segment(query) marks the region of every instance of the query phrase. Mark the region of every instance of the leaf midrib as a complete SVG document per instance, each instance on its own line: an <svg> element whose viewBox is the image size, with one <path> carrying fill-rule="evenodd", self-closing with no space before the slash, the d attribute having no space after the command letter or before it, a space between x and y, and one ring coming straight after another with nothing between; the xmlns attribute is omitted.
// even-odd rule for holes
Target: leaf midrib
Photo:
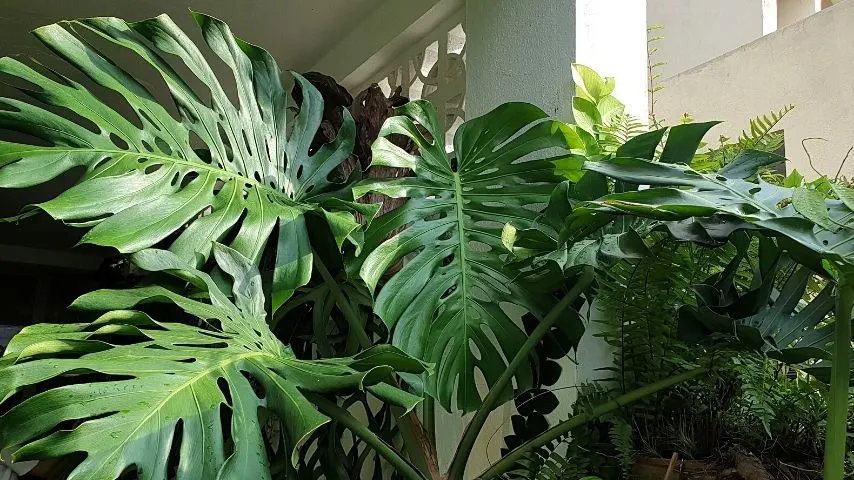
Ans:
<svg viewBox="0 0 854 480"><path fill-rule="evenodd" d="M124 447L130 440L134 438L137 431L151 419L154 415L159 413L164 407L173 397L187 388L191 388L196 382L217 370L221 370L226 365L249 358L256 357L274 357L270 354L265 352L250 352L234 356L230 356L225 360L217 363L213 366L200 372L195 376L185 382L178 388L173 391L158 403L151 411L151 412L138 422L137 427L127 435L125 439L114 448L112 453L105 457L101 465L104 465L118 453L123 451Z"/></svg>
<svg viewBox="0 0 854 480"><path fill-rule="evenodd" d="M219 176L226 176L240 181L253 187L273 193L289 206L304 209L308 209L306 205L295 201L279 190L272 188L249 177L243 176L242 174L215 167L199 162L194 162L179 158L146 152L140 152L94 148L36 148L26 152L32 154L33 152L44 153L56 153L60 152L69 153L75 152L108 154L111 155L118 155L164 161L196 169L206 170ZM14 152L19 156L22 152Z"/></svg>
<svg viewBox="0 0 854 480"><path fill-rule="evenodd" d="M460 174L454 171L453 176L455 196L455 203L459 244L460 277L462 298L463 332L463 349L467 353L463 355L463 375L466 375L469 370L468 361L468 340L469 336L468 327L468 312L469 304L467 278L466 241L464 223L464 208L462 186ZM467 392L463 392L463 405L468 405Z"/></svg>

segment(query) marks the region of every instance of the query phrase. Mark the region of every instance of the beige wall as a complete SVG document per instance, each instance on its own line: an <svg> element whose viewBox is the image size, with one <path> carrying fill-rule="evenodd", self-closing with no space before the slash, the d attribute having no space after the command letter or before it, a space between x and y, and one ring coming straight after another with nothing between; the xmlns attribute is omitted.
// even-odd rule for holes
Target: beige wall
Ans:
<svg viewBox="0 0 854 480"><path fill-rule="evenodd" d="M786 138L786 153L790 161L789 170L795 168L809 176L814 176L801 145L801 140L810 137L821 137L827 141L810 141L807 145L818 170L833 175L850 147L854 144L854 91L851 87L854 59L849 47L854 43L854 0L845 0L834 6L727 54L665 81L663 90L657 94L656 115L674 124L685 111L691 113L696 120L722 120L727 123L712 130L706 140L716 141L720 134L735 136L745 127L749 118L792 103L797 107L782 123ZM854 158L842 171L849 176L854 174Z"/></svg>
<svg viewBox="0 0 854 480"><path fill-rule="evenodd" d="M779 29L797 22L818 11L821 9L821 1L811 0L778 0L777 13L777 25Z"/></svg>
<svg viewBox="0 0 854 480"><path fill-rule="evenodd" d="M657 33L665 37L656 43L658 50L655 60L667 62L658 72L665 79L712 59L761 37L765 31L771 31L775 29L763 25L763 8L764 0L647 0L647 20L649 25L661 25L665 28Z"/></svg>

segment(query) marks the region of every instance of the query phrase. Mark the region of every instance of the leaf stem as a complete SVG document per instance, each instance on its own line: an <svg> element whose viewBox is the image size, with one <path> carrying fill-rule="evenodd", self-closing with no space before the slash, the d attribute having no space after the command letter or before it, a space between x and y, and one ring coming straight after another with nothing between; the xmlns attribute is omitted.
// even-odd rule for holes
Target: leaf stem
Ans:
<svg viewBox="0 0 854 480"><path fill-rule="evenodd" d="M828 410L824 466L824 480L842 480L844 476L847 434L848 397L850 384L852 321L852 308L854 308L854 272L850 270L841 272L838 279L835 319L835 335Z"/></svg>
<svg viewBox="0 0 854 480"><path fill-rule="evenodd" d="M587 411L574 416L567 420L558 424L537 437L516 448L477 477L480 480L488 480L496 477L510 470L519 461L525 458L528 453L535 449L543 446L560 437L565 435L575 428L604 415L660 391L709 372L711 368L705 367L700 367L645 386L594 407Z"/></svg>
<svg viewBox="0 0 854 480"><path fill-rule="evenodd" d="M435 424L436 420L435 401L432 397L427 396L424 400L423 405L423 421L422 421L428 440L432 445L436 445L436 437Z"/></svg>
<svg viewBox="0 0 854 480"><path fill-rule="evenodd" d="M406 480L426 480L419 472L395 450L381 439L367 427L354 418L349 412L333 402L318 395L312 395L311 399L320 409L334 420L349 429L353 434L361 439L394 467Z"/></svg>
<svg viewBox="0 0 854 480"><path fill-rule="evenodd" d="M554 324L575 301L579 296L593 281L593 268L588 266L583 271L581 275L570 290L549 312L527 339L500 377L494 384L466 428L461 439L449 469L448 480L462 480L465 472L465 468L476 441L489 415L499 404L516 371L523 364L534 349L551 329Z"/></svg>
<svg viewBox="0 0 854 480"><path fill-rule="evenodd" d="M313 257L314 263L321 276L335 298L338 305L348 324L350 329L355 335L361 347L365 349L372 347L372 342L370 338L367 334L357 312L353 310L352 305L346 298L337 282L332 276L322 260L318 252L313 251Z"/></svg>

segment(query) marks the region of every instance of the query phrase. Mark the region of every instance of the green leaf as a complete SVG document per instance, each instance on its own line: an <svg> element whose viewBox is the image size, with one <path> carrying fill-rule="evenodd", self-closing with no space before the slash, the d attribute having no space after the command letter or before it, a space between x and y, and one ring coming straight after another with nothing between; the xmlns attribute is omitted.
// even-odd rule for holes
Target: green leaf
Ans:
<svg viewBox="0 0 854 480"><path fill-rule="evenodd" d="M704 136L711 128L720 123L716 122L695 123L691 123L675 126L670 129L665 147L660 158L660 162L667 163L690 164Z"/></svg>
<svg viewBox="0 0 854 480"><path fill-rule="evenodd" d="M555 168L555 174L565 178L574 183L579 181L585 172L583 168L585 160L585 157L580 155L571 155L566 157L557 159L553 161Z"/></svg>
<svg viewBox="0 0 854 480"><path fill-rule="evenodd" d="M804 182L804 177L796 170L798 169L793 169L791 173L785 178L783 182L783 186L789 188L793 188L802 186Z"/></svg>
<svg viewBox="0 0 854 480"><path fill-rule="evenodd" d="M590 100L577 96L572 99L573 118L574 122L581 128L590 133L595 133L597 126L602 125L603 121L600 113L596 105Z"/></svg>
<svg viewBox="0 0 854 480"><path fill-rule="evenodd" d="M770 267L764 271L756 270L753 288L730 299L731 282L721 282L717 275L698 287L698 307L686 306L680 310L680 335L692 331L692 337L698 333L705 335L715 333L735 336L734 340L751 349L755 349L772 357L791 364L801 364L808 361L831 358L834 325L826 321L834 306L833 285L828 285L805 306L801 306L810 278L815 273L806 267L801 267L788 277L779 291L774 288L780 271L787 271L792 264L791 260L778 253ZM738 266L743 257L737 257L731 265Z"/></svg>
<svg viewBox="0 0 854 480"><path fill-rule="evenodd" d="M0 418L0 449L12 448L17 459L41 459L81 452L87 455L68 479L115 480L133 466L153 478L166 478L170 450L179 443L178 476L185 479L271 478L260 414L272 413L281 424L291 463L297 464L300 446L327 420L303 394L366 389L383 399L411 409L418 400L381 382L396 368L421 374L424 366L390 346L363 352L356 357L319 361L300 360L270 332L266 324L258 270L248 259L228 247L218 246L214 250L221 269L231 277L236 302L232 303L207 274L198 271L167 250L143 250L134 257L140 264L187 280L209 293L209 303L190 299L161 287L92 292L75 302L74 307L90 310L112 309L91 323L30 326L12 340L0 362L0 399L8 409ZM148 302L173 303L197 320L192 324L158 321L143 312L127 310ZM223 425L222 411L230 411L231 425ZM57 429L71 420L77 426Z"/></svg>
<svg viewBox="0 0 854 480"><path fill-rule="evenodd" d="M512 240L504 224L512 223L514 229L532 228L560 179L553 174L553 158L543 158L551 149L567 147L558 123L534 106L521 103L504 104L486 115L463 123L454 137L454 159L445 154L444 135L433 106L420 100L401 107L402 116L388 119L373 147L374 165L411 168L416 176L389 180L367 180L355 187L357 197L370 191L407 200L403 206L376 219L365 234L365 258L359 274L371 289L377 290L375 311L390 328L392 343L416 358L436 365L436 374L426 378L426 392L438 399L446 409L474 410L481 402L475 380L478 369L491 386L522 345L526 337L501 304L514 311L530 312L542 319L554 301L546 290L535 288L542 269L521 273L505 266L506 248L501 239ZM410 155L391 143L386 137L395 134L407 135L418 147L419 155ZM516 389L525 390L531 383L533 365L526 364L516 372ZM382 277L395 270L404 258L408 260L381 286Z"/></svg>
<svg viewBox="0 0 854 480"><path fill-rule="evenodd" d="M585 94L595 103L604 97L609 95L613 92L615 85L614 78L610 77L603 78L593 69L582 64L572 64L573 79L576 85L582 89Z"/></svg>
<svg viewBox="0 0 854 480"><path fill-rule="evenodd" d="M792 199L792 204L797 212L817 225L829 230L834 230L837 228L831 223L825 202L826 198L824 194L816 190L805 187L794 188Z"/></svg>
<svg viewBox="0 0 854 480"><path fill-rule="evenodd" d="M728 178L745 179L750 179L756 175L760 168L771 165L783 163L787 160L784 157L768 152L753 150L746 150L718 171L719 174Z"/></svg>
<svg viewBox="0 0 854 480"><path fill-rule="evenodd" d="M267 52L232 35L228 26L215 18L194 13L208 47L233 71L239 104L233 104L200 50L166 15L130 24L117 18L97 18L54 24L36 30L37 37L47 46L102 87L121 97L133 111L125 116L82 85L61 75L47 76L12 58L0 59L0 71L26 85L20 89L49 107L71 110L92 126L52 113L57 110L12 99L1 99L9 107L0 110L0 124L4 129L26 133L44 141L31 144L0 141L0 188L19 188L40 185L78 166L86 170L77 184L37 206L55 218L72 225L89 228L82 241L116 248L129 254L169 239L169 249L189 263L201 266L211 253L211 243L236 232L230 246L257 264L272 233L278 230L274 278L274 308L310 279L312 261L304 217L308 213L327 219L339 244L358 227L347 204L333 201L338 197L352 201L348 187L329 181L329 175L351 154L356 126L346 109L338 138L314 152L308 151L315 133L319 129L324 108L321 94L301 76L293 74L305 97L292 125L286 122L288 97L282 85L278 66ZM143 85L80 35L97 37L148 66L164 80L179 111L176 118ZM206 88L195 92L165 58L179 62Z"/></svg>
<svg viewBox="0 0 854 480"><path fill-rule="evenodd" d="M715 174L702 174L688 167L634 159L617 158L607 162L586 162L584 167L622 181L654 186L644 191L612 194L590 202L585 206L574 210L567 223L586 221L593 213L628 214L669 221L723 214L736 218L743 222L738 228L760 228L782 236L791 243L792 254L797 256L799 262L811 265L821 264L816 257L848 263L854 261L854 243L849 231L854 219L851 210L838 200L824 200L824 208L828 216L827 225L823 226L824 220L819 212L810 213L811 219L797 210L791 203L796 190L770 184L759 179L756 183Z"/></svg>
<svg viewBox="0 0 854 480"><path fill-rule="evenodd" d="M629 157L649 160L653 160L657 148L668 129L665 128L660 129L638 135L630 139L618 148L616 152L616 157Z"/></svg>
<svg viewBox="0 0 854 480"><path fill-rule="evenodd" d="M831 188L833 192L843 203L846 207L853 211L854 211L854 189L845 186L834 182L835 183L831 183Z"/></svg>

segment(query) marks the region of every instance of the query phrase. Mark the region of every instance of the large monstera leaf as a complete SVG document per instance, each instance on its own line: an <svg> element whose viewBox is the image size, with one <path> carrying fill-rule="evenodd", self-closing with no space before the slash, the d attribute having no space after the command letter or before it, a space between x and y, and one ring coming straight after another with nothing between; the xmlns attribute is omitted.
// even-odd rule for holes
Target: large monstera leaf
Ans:
<svg viewBox="0 0 854 480"><path fill-rule="evenodd" d="M768 183L760 179L755 182L744 180L742 173L763 164L779 161L777 156L746 153L715 174L702 174L684 165L666 164L633 158L615 158L607 162L586 162L584 168L621 180L652 187L644 190L610 194L588 203L571 214L583 218L592 212L622 215L633 215L667 221L676 221L697 217L724 216L723 221L735 222L739 228L758 228L778 234L794 254L801 256L797 261L821 268L819 258L843 264L854 263L854 209L854 191L842 186L833 186L840 200L828 199L817 191L806 188L787 188ZM706 224L728 235L736 228L722 228L715 224ZM708 230L703 234L713 236L714 231ZM698 223L693 228L702 228Z"/></svg>
<svg viewBox="0 0 854 480"><path fill-rule="evenodd" d="M16 459L38 459L82 452L86 456L68 479L111 480L134 468L140 478L217 479L270 478L263 422L272 416L279 421L290 460L296 464L299 447L328 419L313 406L306 394L365 389L388 402L411 410L419 399L381 382L397 367L415 374L424 370L419 363L388 346L367 350L355 357L315 361L300 360L273 336L266 324L260 274L246 258L228 247L216 246L214 253L221 269L233 277L233 302L216 286L211 277L194 269L166 250L143 250L133 257L142 268L174 274L206 292L207 301L186 297L158 285L126 290L93 292L78 299L73 306L88 310L110 310L92 323L59 325L41 324L26 328L12 340L0 362L0 430L0 449L14 452ZM159 321L133 307L150 302L172 303L197 320L191 324Z"/></svg>
<svg viewBox="0 0 854 480"><path fill-rule="evenodd" d="M273 302L278 306L311 277L311 250L305 225L305 214L312 213L325 218L340 245L358 226L349 210L360 209L370 218L374 207L353 205L350 190L329 180L330 173L350 155L354 142L354 122L346 110L338 139L310 153L310 144L321 123L323 101L318 91L299 75L293 74L304 95L294 124L288 126L288 100L276 63L266 51L234 37L226 24L209 16L194 14L209 48L233 71L239 105L234 105L197 46L166 15L132 24L116 18L95 18L45 26L34 32L40 40L97 84L121 96L134 112L124 115L79 83L58 73L48 76L12 58L0 59L0 71L20 81L14 83L37 103L0 98L0 127L37 137L47 143L0 143L0 188L21 188L44 183L75 167L84 167L86 172L76 185L37 207L68 224L90 228L82 241L116 248L123 252L135 252L168 239L170 251L198 266L209 256L211 244L236 231L230 246L257 263L273 231L277 229ZM127 51L163 79L179 112L176 119L140 82L81 37L92 34ZM186 67L207 90L198 93L178 74L175 65ZM80 117L58 115L55 111L71 111Z"/></svg>
<svg viewBox="0 0 854 480"><path fill-rule="evenodd" d="M355 188L356 197L371 191L395 198L407 198L405 205L376 219L365 235L366 256L359 273L371 289L377 289L375 310L392 330L392 343L415 357L436 365L436 374L427 378L426 391L439 400L445 408L469 411L478 407L481 400L477 390L476 371L481 372L487 384L493 385L524 342L525 334L510 316L529 312L540 319L553 303L548 290L536 288L542 269L524 272L508 269L500 234L505 223L511 222L520 228L531 228L559 179L554 176L552 160L545 158L547 150L568 145L559 124L535 106L519 103L506 104L481 117L466 122L456 131L452 154L447 154L443 134L433 105L418 100L400 108L401 116L388 119L373 147L373 165L408 168L415 176L389 180L366 181ZM385 138L397 134L409 137L418 146L418 155L410 155ZM524 390L531 385L533 364L518 369L515 379L517 388ZM383 275L394 274L382 285Z"/></svg>

